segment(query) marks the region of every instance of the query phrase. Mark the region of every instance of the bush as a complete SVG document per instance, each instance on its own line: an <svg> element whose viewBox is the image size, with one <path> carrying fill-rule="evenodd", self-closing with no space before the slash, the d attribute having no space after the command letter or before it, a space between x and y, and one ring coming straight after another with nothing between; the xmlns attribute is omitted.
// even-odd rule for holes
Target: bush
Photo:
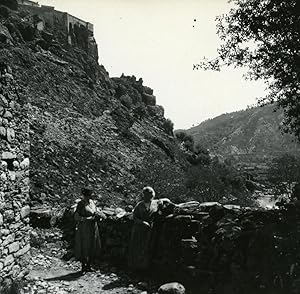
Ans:
<svg viewBox="0 0 300 294"><path fill-rule="evenodd" d="M194 140L193 136L190 135L183 131L176 133L176 137L180 144L181 143L185 149L189 151L194 152Z"/></svg>
<svg viewBox="0 0 300 294"><path fill-rule="evenodd" d="M0 285L0 293L3 294L22 294L21 289L24 287L25 283L19 280L15 281L10 281L12 280L8 279L3 282L3 286L1 287Z"/></svg>
<svg viewBox="0 0 300 294"><path fill-rule="evenodd" d="M18 6L17 0L3 0L0 2L2 2L1 4L13 10L17 10Z"/></svg>
<svg viewBox="0 0 300 294"><path fill-rule="evenodd" d="M239 173L236 169L221 162L216 158L216 157L211 160L209 159L209 164L195 164L188 169L186 173L186 186L195 196L197 201L219 201L224 198L239 198L239 203L246 202L246 193L245 180ZM204 159L209 158L204 156Z"/></svg>
<svg viewBox="0 0 300 294"><path fill-rule="evenodd" d="M174 125L174 124L170 119L166 119L163 126L166 131L169 135L173 135Z"/></svg>
<svg viewBox="0 0 300 294"><path fill-rule="evenodd" d="M4 18L8 18L8 17L10 13L10 11L6 6L0 5L0 15L4 17Z"/></svg>
<svg viewBox="0 0 300 294"><path fill-rule="evenodd" d="M275 187L278 193L286 193L290 194L294 183L300 181L300 160L297 156L287 153L275 158L274 158L268 170L268 179Z"/></svg>

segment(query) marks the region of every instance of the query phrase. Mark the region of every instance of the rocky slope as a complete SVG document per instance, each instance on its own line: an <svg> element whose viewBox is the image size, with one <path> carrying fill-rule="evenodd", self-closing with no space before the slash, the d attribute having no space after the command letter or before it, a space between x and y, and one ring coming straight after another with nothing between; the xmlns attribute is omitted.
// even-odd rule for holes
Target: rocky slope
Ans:
<svg viewBox="0 0 300 294"><path fill-rule="evenodd" d="M16 90L19 96L28 99L28 112L30 123L31 163L30 172L31 200L32 204L58 205L72 202L79 197L81 186L88 185L94 187L98 200L104 205L125 205L134 203L139 196L141 187L148 184L154 186L160 197L181 198L184 193L184 168L187 164L174 138L171 123L164 118L163 108L157 105L152 90L144 85L142 80L131 77L110 78L104 67L99 65L95 58L82 49L69 46L62 41L66 36L57 28L45 30L41 32L37 30L31 16L24 10L12 10L1 5L0 28L0 62L9 65L14 73Z"/></svg>

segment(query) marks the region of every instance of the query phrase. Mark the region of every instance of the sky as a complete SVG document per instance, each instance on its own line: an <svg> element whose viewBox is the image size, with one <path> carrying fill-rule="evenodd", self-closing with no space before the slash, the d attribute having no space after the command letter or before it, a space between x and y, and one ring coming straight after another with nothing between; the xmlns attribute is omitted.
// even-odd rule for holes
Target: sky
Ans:
<svg viewBox="0 0 300 294"><path fill-rule="evenodd" d="M256 103L256 99L265 96L265 85L259 81L246 81L243 77L245 70L230 68L225 68L220 72L193 70L193 64L199 63L203 57L214 58L217 54L217 49L220 42L216 32L216 26L215 17L229 11L230 7L226 0L87 0L38 0L39 4L55 6L56 10L64 11L94 24L94 35L98 44L99 56L99 63L104 65L111 77L119 76L123 73L127 75L134 75L138 78L142 77L144 84L152 88L157 99L157 103L165 108L165 116L173 121L176 129L186 129L198 124L206 119L215 117L223 113L244 109Z"/></svg>

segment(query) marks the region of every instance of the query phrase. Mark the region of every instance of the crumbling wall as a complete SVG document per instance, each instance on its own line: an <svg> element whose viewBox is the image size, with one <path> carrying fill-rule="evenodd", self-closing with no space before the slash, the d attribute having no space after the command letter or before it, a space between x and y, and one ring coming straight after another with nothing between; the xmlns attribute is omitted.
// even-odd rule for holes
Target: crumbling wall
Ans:
<svg viewBox="0 0 300 294"><path fill-rule="evenodd" d="M18 4L20 5L24 5L36 7L39 7L39 4L36 2L28 0L18 0Z"/></svg>
<svg viewBox="0 0 300 294"><path fill-rule="evenodd" d="M59 26L63 31L67 32L67 13L57 11L51 6L38 6L20 5L23 9L29 12L29 13L33 15L37 15L41 18L44 23L46 29L48 29L53 30L55 26Z"/></svg>
<svg viewBox="0 0 300 294"><path fill-rule="evenodd" d="M21 279L26 274L30 248L29 237L29 217L30 209L28 204L29 202L29 136L26 103L18 93L18 88L13 77L10 67L4 63L0 63L0 154L1 158L0 173L0 294L1 292L1 287L14 280Z"/></svg>
<svg viewBox="0 0 300 294"><path fill-rule="evenodd" d="M213 290L218 293L299 293L300 255L300 204L294 203L281 210L264 210L244 208L228 205L223 206L217 203L203 203L190 206L176 207L171 214L159 215L153 226L152 271L169 280L176 279L183 283ZM118 209L104 209L107 218L98 223L102 242L102 259L126 267L131 231L133 223L132 214ZM69 216L62 226L66 237L69 241L73 241L74 225L70 211ZM75 245L71 243L71 247Z"/></svg>
<svg viewBox="0 0 300 294"><path fill-rule="evenodd" d="M97 44L94 38L93 33L93 24L84 21L76 17L69 14L66 14L66 24L68 31L68 44L71 45L78 46L78 47L83 49L87 52L97 60L98 58L98 51Z"/></svg>
<svg viewBox="0 0 300 294"><path fill-rule="evenodd" d="M55 10L53 6L44 6L46 5L39 6L31 5L24 3L20 2L19 4L23 9L29 11L32 15L36 15L43 21L43 25L39 23L37 29L40 30L45 28L51 31L55 34L60 34L63 32L66 36L65 42L69 45L78 47L83 49L97 60L98 58L98 50L96 42L93 35L93 24L89 23L67 13Z"/></svg>

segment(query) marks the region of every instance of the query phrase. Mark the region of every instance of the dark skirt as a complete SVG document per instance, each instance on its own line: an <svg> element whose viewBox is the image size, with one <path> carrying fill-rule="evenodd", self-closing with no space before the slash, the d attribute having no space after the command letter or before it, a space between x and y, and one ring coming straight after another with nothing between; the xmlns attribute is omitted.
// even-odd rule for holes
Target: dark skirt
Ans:
<svg viewBox="0 0 300 294"><path fill-rule="evenodd" d="M78 223L76 227L75 238L75 256L78 260L82 261L87 260L91 260L100 257L101 246L101 242L98 227L98 223L93 220L86 220Z"/></svg>
<svg viewBox="0 0 300 294"><path fill-rule="evenodd" d="M130 268L138 270L147 270L150 264L151 252L151 228L148 227L142 224L134 224L132 230L130 243L129 247L128 264Z"/></svg>

